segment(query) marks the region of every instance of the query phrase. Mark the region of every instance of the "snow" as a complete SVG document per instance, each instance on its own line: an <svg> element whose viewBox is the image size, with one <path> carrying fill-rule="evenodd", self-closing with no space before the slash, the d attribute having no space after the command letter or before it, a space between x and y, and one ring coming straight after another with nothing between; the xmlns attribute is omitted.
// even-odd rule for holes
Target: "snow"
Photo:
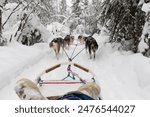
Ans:
<svg viewBox="0 0 150 117"><path fill-rule="evenodd" d="M54 22L52 23L48 25L47 24L47 29L52 36L53 37L47 41L49 42L53 39L52 38L57 37L59 36L64 37L69 34L70 34L70 32L69 28L62 24L57 22Z"/></svg>
<svg viewBox="0 0 150 117"><path fill-rule="evenodd" d="M144 25L141 37L141 40L138 47L139 52L144 52L146 48L147 50L148 46L144 41L145 38L147 40L145 36L145 35L150 34L150 22L148 21L146 21ZM142 7L142 10L147 13L150 12L150 3L144 3ZM150 36L150 35L148 35L148 39ZM141 1L142 3L142 0ZM147 15L147 17L148 17L148 16Z"/></svg>
<svg viewBox="0 0 150 117"><path fill-rule="evenodd" d="M96 76L97 81L101 87L101 93L102 99L106 100L110 100L141 99L150 99L150 71L149 73L150 65L150 58L144 57L141 53L133 54L132 52L118 51L117 49L113 48L111 44L107 43L109 38L106 29L102 29L101 35L94 35L93 37L98 41L99 47L96 56L96 60L89 59L89 56L85 50L75 58L73 62L80 64L88 68L94 72ZM14 90L16 83L19 79L26 78L30 79L35 82L36 78L45 70L50 67L59 63L67 62L67 58L64 52L60 51L60 58L58 61L55 56L54 51L49 48L49 43L53 38L58 37L63 37L68 34L70 34L69 28L57 22L53 22L45 27L41 24L36 15L32 14L31 16L33 20L30 20L30 24L32 24L34 28L38 29L42 33L42 37L45 41L45 43L39 43L32 46L26 46L22 45L15 41L14 41L6 46L0 46L0 93L0 100L17 100L18 98ZM76 90L77 86L75 85L56 85L50 86L46 85L41 88L40 89L45 96L54 95L60 95L71 90ZM3 36L8 40L10 39L10 35L15 33L19 25L19 19L21 16L22 11L17 11L19 12L14 13L4 28ZM51 73L46 74L41 78L46 79L60 79L64 78L67 74L67 66L64 65L60 68L51 72ZM3 13L3 22L8 17L12 10L12 9L16 7L16 4L7 4L6 8L11 8ZM73 71L77 73L81 78L87 79L91 77L80 70L73 68ZM139 45L139 51L142 52L148 46L144 43L143 36ZM76 45L71 45L70 49L66 50L69 55L71 55ZM84 45L78 45L74 54L77 54L80 50L84 48ZM142 36L149 32L148 29L148 24L145 24ZM146 12L150 11L148 4L144 4L142 9ZM79 24L78 29L79 30L78 34L73 34L76 40L80 32L82 34L82 28Z"/></svg>
<svg viewBox="0 0 150 117"><path fill-rule="evenodd" d="M150 3L144 3L142 7L142 10L147 13L148 12L150 12Z"/></svg>
<svg viewBox="0 0 150 117"><path fill-rule="evenodd" d="M94 36L98 41L99 45L99 49L95 60L91 60L85 51L84 51L78 56L74 59L74 62L80 64L89 68L97 75L96 79L99 83L102 89L101 95L103 99L107 100L114 99L112 100L123 99L150 99L150 78L149 80L150 72L149 73L150 65L150 59L145 57L140 54L133 54L130 52L123 52L125 51L120 52L112 48L110 44L104 44L105 40L109 37L94 35ZM56 64L67 61L66 55L61 52L60 58L61 59L57 60L53 51L49 49L47 42L42 44L37 44L33 46L29 47L18 44L13 44L6 47L0 47L1 54L0 57L0 64L1 68L0 73L1 76L0 81L0 99L12 99L16 100L18 98L14 91L14 88L16 81L22 78L28 78L34 81L42 71ZM58 88L47 88L47 86L42 87L41 90L44 95L52 95L56 94L58 95L70 90L76 90L75 84L74 86L67 85L67 87L60 85L52 86ZM51 78L53 79L57 78L61 78L61 79L67 75L66 69L67 65L62 67L51 73L44 76L43 77L47 79ZM75 47L73 44L70 49L65 51L70 55ZM85 74L79 70L74 69L83 79ZM77 47L75 54L78 53L85 45L81 45Z"/></svg>
<svg viewBox="0 0 150 117"><path fill-rule="evenodd" d="M11 45L8 47L0 47L1 54L0 58L1 62L0 64L1 68L0 72L1 76L0 80L1 84L0 82L0 88L1 88L7 84L7 83L11 82L12 79L13 81L12 77L14 77L20 73L20 68L22 68L26 67L31 64L38 60L42 54L44 52L39 49L35 48L31 48L17 44L13 44L15 45ZM29 60L33 60L32 62Z"/></svg>
<svg viewBox="0 0 150 117"><path fill-rule="evenodd" d="M7 5L6 3L5 9L8 9L4 11L2 15L4 16L2 16L3 18L2 23L4 23L10 15L9 21L8 19L7 23L4 25L3 36L3 37L7 39L8 43L11 36L12 34L12 41L16 41L17 37L14 37L14 36L17 31L21 21L20 21L22 18L24 14L25 13L29 14L31 13L31 14L28 21L28 22L25 27L22 34L25 35L31 34L30 33L30 31L36 29L42 34L41 37L44 42L47 42L48 40L47 36L48 37L52 36L51 35L44 25L42 23L41 25L40 19L37 17L38 16L30 12L32 11L30 10L23 10L23 9L22 5L19 5L15 11L13 11L15 7L16 9L17 4L15 3L8 3ZM11 12L12 14L10 17Z"/></svg>
<svg viewBox="0 0 150 117"><path fill-rule="evenodd" d="M15 11L17 10L19 11L18 12L13 12L12 16L10 17L8 21L4 27L4 31L9 30L13 25L17 23L20 18L21 18L22 10L19 8L22 6L20 5ZM10 4L6 4L5 9L8 9L4 11L6 12L2 12L4 13L2 14L3 16L2 15L3 18L2 22L4 23L7 19L10 14L11 14L13 10L17 5L16 3L12 3ZM18 9L19 9L21 10L19 10Z"/></svg>
<svg viewBox="0 0 150 117"><path fill-rule="evenodd" d="M68 2L66 2L68 6L72 6L71 0L65 0Z"/></svg>

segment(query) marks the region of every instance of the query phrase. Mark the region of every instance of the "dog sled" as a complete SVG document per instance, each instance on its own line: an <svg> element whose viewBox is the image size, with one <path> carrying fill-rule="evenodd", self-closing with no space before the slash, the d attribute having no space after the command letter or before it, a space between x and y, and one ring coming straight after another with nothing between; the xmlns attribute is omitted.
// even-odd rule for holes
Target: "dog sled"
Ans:
<svg viewBox="0 0 150 117"><path fill-rule="evenodd" d="M49 99L54 99L58 97L57 94L62 95L68 92L76 91L77 89L83 85L84 85L90 82L95 82L95 75L91 70L76 63L70 62L64 62L66 63L61 63L53 66L45 70L41 73L37 79L37 84L40 88L41 92ZM48 74L50 75L50 73L63 66L66 67L67 74L63 77L56 79L52 78L44 79L43 75ZM81 77L77 72L78 71L80 74L82 70L82 75L84 71L84 73L86 78ZM74 72L75 70L76 72Z"/></svg>
<svg viewBox="0 0 150 117"><path fill-rule="evenodd" d="M96 81L95 78L95 74L90 70L76 63L74 63L70 61L71 62L62 63L55 65L43 71L36 80L37 81L36 83L32 81L29 79L23 78L16 82L15 91L19 98L23 100L48 100L46 99L53 100L78 100L88 100L101 99L100 96L101 89L99 85ZM49 77L50 73L58 69L64 66L68 69L66 69L67 73L65 76L66 77L61 77L57 79L56 78L51 76L46 79L45 74ZM55 72L55 74L60 74L60 72ZM77 68L80 71L78 72L77 73ZM83 74L85 74L87 75L83 77ZM64 71L64 67L62 72L63 73ZM80 74L80 75L78 74L79 72ZM84 72L86 73L81 73ZM87 76L88 74L88 78Z"/></svg>

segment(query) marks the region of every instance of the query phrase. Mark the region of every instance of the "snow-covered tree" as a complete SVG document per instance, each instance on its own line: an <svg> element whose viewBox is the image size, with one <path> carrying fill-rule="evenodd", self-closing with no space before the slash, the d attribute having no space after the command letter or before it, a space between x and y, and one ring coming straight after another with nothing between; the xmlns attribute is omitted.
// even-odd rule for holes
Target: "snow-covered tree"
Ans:
<svg viewBox="0 0 150 117"><path fill-rule="evenodd" d="M84 29L84 33L91 35L92 35L98 31L95 30L98 30L98 26L97 25L99 21L99 16L101 8L101 1L99 0L95 0L91 2L92 1L86 0L73 0L72 10L72 14L73 13L75 14L74 18L76 22L76 25L74 24L76 26L78 26L78 25Z"/></svg>
<svg viewBox="0 0 150 117"><path fill-rule="evenodd" d="M100 15L102 8L102 4L101 0L92 0L92 2L89 6L89 13L90 15L88 17L89 21L88 19L87 23L89 26L89 30L91 35L93 35L95 33L100 33L101 28L100 24L101 26L100 21Z"/></svg>
<svg viewBox="0 0 150 117"><path fill-rule="evenodd" d="M5 9L10 9L8 10L4 10L3 17L4 17L3 24L3 35L7 40L9 42L14 41L12 42L17 41L20 43L27 45L33 45L34 43L38 43L44 41L46 41L47 38L44 37L50 33L46 30L46 29L41 23L38 16L37 17L38 12L37 14L38 11L36 10L37 6L40 7L38 6L43 7L38 3L40 2L34 2L30 1L30 2L22 1L18 3L12 1L10 1L14 3L10 3L5 6Z"/></svg>
<svg viewBox="0 0 150 117"><path fill-rule="evenodd" d="M138 48L137 49L140 40L139 39L142 33L142 29L145 21L145 14L138 6L139 0L105 0L103 4L103 8L102 17L101 16L104 25L107 26L110 31L110 42L116 42L121 44L123 49L128 50L130 50L134 52L137 52Z"/></svg>
<svg viewBox="0 0 150 117"><path fill-rule="evenodd" d="M138 47L139 51L140 52L145 56L150 57L150 0L140 0L139 4L138 4L141 8L146 14L145 23L143 28L142 37L141 35L141 40Z"/></svg>
<svg viewBox="0 0 150 117"><path fill-rule="evenodd" d="M5 45L6 41L3 37L2 34L2 12L4 8L4 7L7 3L7 0L1 0L0 3L0 46L1 46Z"/></svg>
<svg viewBox="0 0 150 117"><path fill-rule="evenodd" d="M81 10L81 5L80 7L81 0L72 0L73 3L72 8L72 13L73 13L77 16L75 17L79 17L82 11Z"/></svg>
<svg viewBox="0 0 150 117"><path fill-rule="evenodd" d="M60 13L61 15L65 15L67 11L67 5L66 0L61 0L60 3L59 7L60 5Z"/></svg>

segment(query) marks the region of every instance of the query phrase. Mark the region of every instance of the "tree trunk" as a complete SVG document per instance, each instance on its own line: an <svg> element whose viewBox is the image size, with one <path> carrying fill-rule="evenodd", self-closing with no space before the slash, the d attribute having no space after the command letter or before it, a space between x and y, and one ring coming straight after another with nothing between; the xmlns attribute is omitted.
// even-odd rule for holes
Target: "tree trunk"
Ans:
<svg viewBox="0 0 150 117"><path fill-rule="evenodd" d="M2 10L0 8L0 38L2 35Z"/></svg>
<svg viewBox="0 0 150 117"><path fill-rule="evenodd" d="M2 33L2 10L0 8L0 46L3 46Z"/></svg>

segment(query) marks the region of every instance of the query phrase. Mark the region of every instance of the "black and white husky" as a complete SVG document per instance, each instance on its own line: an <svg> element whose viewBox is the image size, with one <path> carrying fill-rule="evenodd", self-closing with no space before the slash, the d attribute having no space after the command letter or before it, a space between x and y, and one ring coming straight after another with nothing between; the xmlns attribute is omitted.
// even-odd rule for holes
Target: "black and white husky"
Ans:
<svg viewBox="0 0 150 117"><path fill-rule="evenodd" d="M59 37L60 38L55 38L50 42L49 46L51 49L52 47L56 55L56 58L59 59L59 57L60 49L64 46L63 42L63 38Z"/></svg>
<svg viewBox="0 0 150 117"><path fill-rule="evenodd" d="M58 96L53 96L53 97L57 97L55 100L57 99L58 100L90 100L99 99L100 94L101 90L100 86L95 82L90 82L85 84L84 84L77 89L77 90L70 92L67 93L61 96L58 93ZM46 97L44 97L40 91L40 90L34 82L28 79L22 79L18 81L17 82L15 87L15 91L18 97L22 100L45 100L49 99L49 100L51 99L52 100L52 98ZM54 100L55 99L54 98L53 99Z"/></svg>
<svg viewBox="0 0 150 117"><path fill-rule="evenodd" d="M93 56L94 59L96 55L96 51L98 50L98 44L96 40L91 36L87 36L89 37L85 38L85 47L87 51L88 51L90 55L90 60Z"/></svg>
<svg viewBox="0 0 150 117"><path fill-rule="evenodd" d="M86 36L80 35L78 37L78 42L79 40L80 44L85 44L85 42L87 38Z"/></svg>

